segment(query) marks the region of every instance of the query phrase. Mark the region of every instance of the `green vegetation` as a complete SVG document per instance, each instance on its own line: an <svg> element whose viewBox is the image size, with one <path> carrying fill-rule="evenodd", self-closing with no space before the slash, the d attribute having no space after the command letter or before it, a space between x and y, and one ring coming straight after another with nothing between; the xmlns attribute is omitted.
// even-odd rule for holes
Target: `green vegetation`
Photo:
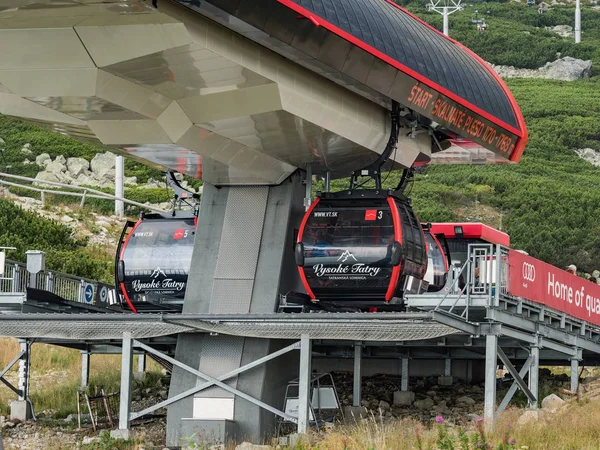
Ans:
<svg viewBox="0 0 600 450"><path fill-rule="evenodd" d="M569 25L574 27L574 1L572 6L559 5L553 6L549 11L543 14L538 13L537 7L527 7L525 0L521 3L492 1L486 2L477 0L462 3L466 8L449 16L450 36L468 47L489 63L534 69L554 60L559 56L570 56L587 60L591 59L597 67L600 62L600 12L587 8L582 9L582 43L575 45L573 39L563 38L544 28L559 25ZM442 30L442 16L436 13L427 11L426 6L429 0L413 0L408 2L402 0L397 2L422 18L436 28ZM471 21L477 9L479 18L484 18L489 28L484 32L478 32L475 25Z"/></svg>

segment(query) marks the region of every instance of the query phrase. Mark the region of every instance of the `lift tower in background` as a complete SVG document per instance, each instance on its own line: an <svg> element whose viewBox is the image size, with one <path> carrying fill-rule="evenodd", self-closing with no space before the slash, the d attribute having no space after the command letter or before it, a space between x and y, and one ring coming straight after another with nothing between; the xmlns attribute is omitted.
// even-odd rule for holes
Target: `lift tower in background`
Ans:
<svg viewBox="0 0 600 450"><path fill-rule="evenodd" d="M454 0L436 0L438 1L433 1L427 5L427 10L437 12L443 16L443 34L449 37L449 27L448 16L453 13L464 9L464 5L461 5L461 0L456 1Z"/></svg>

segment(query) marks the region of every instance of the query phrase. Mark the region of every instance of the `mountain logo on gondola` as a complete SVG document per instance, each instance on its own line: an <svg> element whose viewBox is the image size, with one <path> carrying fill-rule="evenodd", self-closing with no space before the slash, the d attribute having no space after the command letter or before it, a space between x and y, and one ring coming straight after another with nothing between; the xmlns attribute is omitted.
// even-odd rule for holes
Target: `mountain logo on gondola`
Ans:
<svg viewBox="0 0 600 450"><path fill-rule="evenodd" d="M159 277L161 274L165 279L166 277L166 273L159 267L157 267L153 272L152 271L151 278L155 279Z"/></svg>
<svg viewBox="0 0 600 450"><path fill-rule="evenodd" d="M350 251L346 250L340 256L337 261L342 261L340 262L344 263L350 258L351 258L355 261L357 261L357 259L355 257Z"/></svg>

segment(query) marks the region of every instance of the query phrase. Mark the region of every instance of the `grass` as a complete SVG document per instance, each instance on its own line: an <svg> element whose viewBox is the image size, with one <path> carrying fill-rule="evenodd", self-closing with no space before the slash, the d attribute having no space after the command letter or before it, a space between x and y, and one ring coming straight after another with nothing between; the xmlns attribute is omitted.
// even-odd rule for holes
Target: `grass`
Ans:
<svg viewBox="0 0 600 450"><path fill-rule="evenodd" d="M76 399L76 392L81 383L81 353L77 350L45 344L32 344L31 353L30 397L37 413L44 411L52 411L52 418L62 418L77 412ZM95 392L96 387L103 387L106 393L119 391L121 355L94 355L90 357L90 376L88 386L88 392ZM20 351L19 343L15 339L4 338L0 340L0 366L5 367ZM10 402L16 399L15 394L7 388L2 388L0 392L0 415L8 415L10 411ZM158 381L160 368L154 361L147 359L147 376L143 388ZM15 385L17 384L18 363L7 373L6 378Z"/></svg>

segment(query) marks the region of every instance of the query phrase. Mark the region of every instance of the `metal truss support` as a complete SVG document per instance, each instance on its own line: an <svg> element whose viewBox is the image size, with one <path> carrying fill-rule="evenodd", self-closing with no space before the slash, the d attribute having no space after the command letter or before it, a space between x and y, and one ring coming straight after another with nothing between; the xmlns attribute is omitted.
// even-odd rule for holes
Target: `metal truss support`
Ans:
<svg viewBox="0 0 600 450"><path fill-rule="evenodd" d="M354 361L353 384L353 407L361 407L361 395L362 367L362 342L356 342L354 348Z"/></svg>
<svg viewBox="0 0 600 450"><path fill-rule="evenodd" d="M404 392L408 391L409 373L409 359L407 358L402 358L401 375L401 391L405 391Z"/></svg>
<svg viewBox="0 0 600 450"><path fill-rule="evenodd" d="M570 389L573 393L578 391L579 383L579 359L577 358L572 358L570 362L571 362L570 383Z"/></svg>
<svg viewBox="0 0 600 450"><path fill-rule="evenodd" d="M298 416L297 433L306 433L308 429L310 408L310 395L312 343L308 335L302 335L301 339L300 358L299 389L299 401Z"/></svg>
<svg viewBox="0 0 600 450"><path fill-rule="evenodd" d="M90 366L90 360L91 354L87 351L81 351L81 387L87 387L89 382Z"/></svg>
<svg viewBox="0 0 600 450"><path fill-rule="evenodd" d="M147 353L153 354L189 372L206 381L206 382L143 410L142 411L129 414L129 421L136 419L189 396L215 385L265 409L293 423L297 423L298 419L289 415L223 383L225 381L229 379L291 351L300 349L302 343L298 342L291 345L239 368L229 372L216 378L211 377L178 361L173 358L158 351L134 339L133 346L143 349Z"/></svg>
<svg viewBox="0 0 600 450"><path fill-rule="evenodd" d="M119 421L119 430L128 430L130 423L130 417L131 401L132 397L131 393L133 356L133 340L130 333L123 333L122 352L121 375L120 398Z"/></svg>
<svg viewBox="0 0 600 450"><path fill-rule="evenodd" d="M512 384L498 408L496 412L496 417L499 417L501 413L505 410L506 406L507 406L519 387L521 382L523 385L524 383L523 379L529 370L531 366L532 359L531 355L526 361L521 369L521 371L517 374L518 378L513 375L515 382L514 380ZM518 383L516 379L520 379L520 383Z"/></svg>
<svg viewBox="0 0 600 450"><path fill-rule="evenodd" d="M497 360L498 336L489 333L486 337L485 373L484 404L484 424L487 430L492 429L495 421L496 399L496 382Z"/></svg>
<svg viewBox="0 0 600 450"><path fill-rule="evenodd" d="M532 362L531 367L529 373L529 389L533 395L533 399L529 398L529 407L532 409L538 409L539 383L539 355L540 349L538 345L531 345L531 354Z"/></svg>

